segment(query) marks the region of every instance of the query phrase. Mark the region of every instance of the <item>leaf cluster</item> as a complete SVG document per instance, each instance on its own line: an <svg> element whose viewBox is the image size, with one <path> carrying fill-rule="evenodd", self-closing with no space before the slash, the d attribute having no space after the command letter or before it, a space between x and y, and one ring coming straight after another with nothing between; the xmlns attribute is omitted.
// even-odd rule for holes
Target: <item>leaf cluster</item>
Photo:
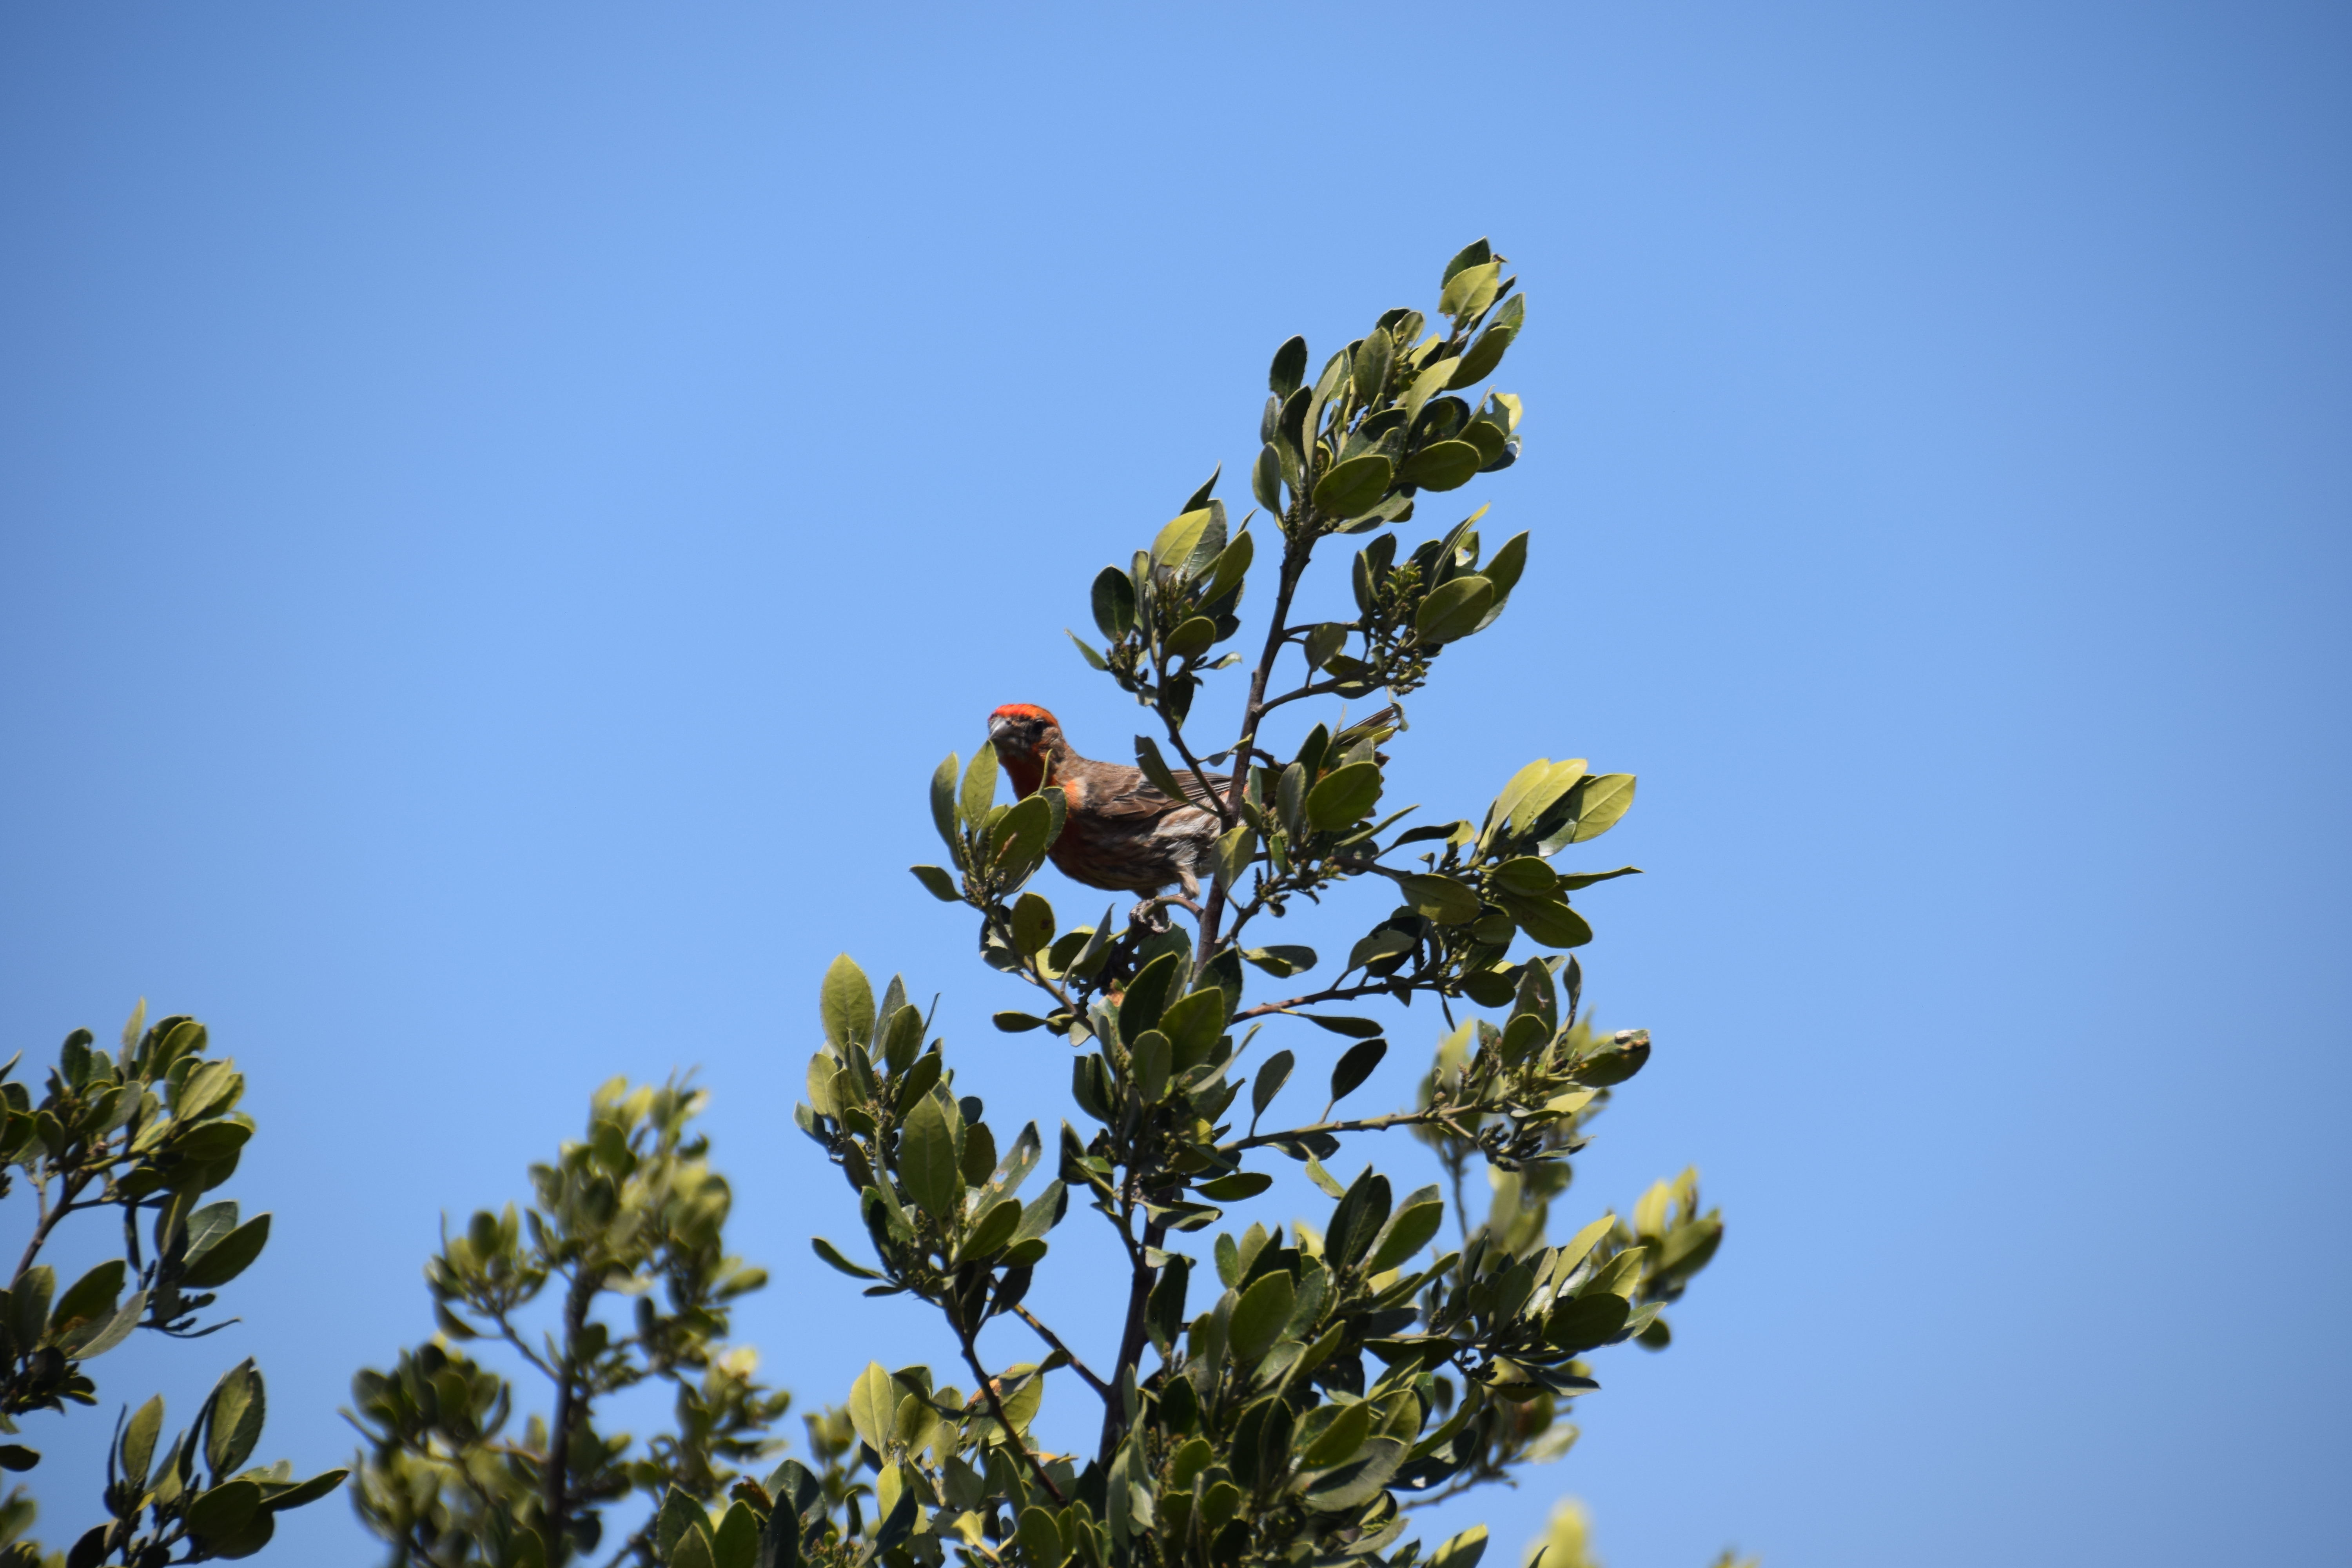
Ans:
<svg viewBox="0 0 2352 1568"><path fill-rule="evenodd" d="M22 1054L0 1068L0 1199L29 1194L34 1205L28 1241L0 1300L0 1432L16 1435L24 1415L97 1403L97 1386L85 1366L143 1328L174 1338L199 1338L227 1324L198 1328L198 1314L257 1258L270 1237L269 1215L243 1219L236 1201L203 1202L232 1176L257 1124L237 1108L246 1082L232 1059L209 1058L205 1026L181 1015L145 1026L143 1003L122 1030L119 1055L99 1047L87 1028L68 1035L37 1100L15 1072ZM140 1567L251 1555L272 1539L277 1515L331 1493L346 1474L335 1469L298 1482L288 1461L246 1468L261 1433L267 1403L261 1373L249 1358L223 1375L190 1426L156 1454L165 1408L160 1396L119 1417L103 1497L108 1521L81 1535L61 1560L71 1568L117 1562ZM39 1255L70 1215L110 1209L121 1228L123 1253L89 1269L62 1291ZM0 1510L0 1565L42 1563L41 1550L22 1536L35 1518L31 1500L16 1493ZM24 1472L41 1461L33 1447L0 1443L0 1468Z"/></svg>
<svg viewBox="0 0 2352 1568"><path fill-rule="evenodd" d="M708 1097L685 1083L634 1087L616 1078L593 1094L585 1137L530 1170L534 1196L528 1207L477 1212L425 1268L440 1337L354 1377L349 1417L369 1443L357 1461L356 1506L368 1527L393 1544L394 1563L543 1568L600 1545L606 1507L635 1490L658 1502L672 1491L714 1500L750 1465L782 1446L767 1432L789 1407L789 1396L757 1382L753 1352L726 1344L733 1301L765 1284L766 1274L727 1253L724 1232L733 1196L692 1125ZM673 1391L675 1426L644 1445L598 1426L597 1402L651 1381ZM478 1339L500 1342L547 1384L553 1414L517 1422L513 1384L459 1348ZM651 1526L621 1543L621 1556L654 1562ZM532 1334L525 1317L543 1299L557 1311L556 1324ZM625 1307L619 1324L604 1311Z"/></svg>

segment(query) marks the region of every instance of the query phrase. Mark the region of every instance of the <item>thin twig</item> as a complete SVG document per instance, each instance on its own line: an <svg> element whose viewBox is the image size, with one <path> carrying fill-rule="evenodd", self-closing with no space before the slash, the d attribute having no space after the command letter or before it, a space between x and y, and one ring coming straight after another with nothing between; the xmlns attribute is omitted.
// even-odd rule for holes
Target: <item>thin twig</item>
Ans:
<svg viewBox="0 0 2352 1568"><path fill-rule="evenodd" d="M1229 1153L1298 1140L1313 1134L1385 1131L1397 1127L1441 1122L1452 1128L1446 1110L1435 1108L1412 1112L1401 1111L1376 1118L1334 1121L1322 1121L1305 1127L1261 1134L1252 1134L1217 1145L1219 1152Z"/></svg>
<svg viewBox="0 0 2352 1568"><path fill-rule="evenodd" d="M1267 700L1261 705L1260 717L1291 701L1336 692L1342 683L1336 679L1326 682L1307 684L1277 697Z"/></svg>
<svg viewBox="0 0 2352 1568"><path fill-rule="evenodd" d="M1097 1394L1107 1401L1114 1395L1111 1387L1087 1367L1050 1328L1036 1317L1024 1306L1017 1304L1012 1309L1014 1314L1026 1323L1053 1349L1066 1357L1069 1364Z"/></svg>
<svg viewBox="0 0 2352 1568"><path fill-rule="evenodd" d="M87 1177L76 1173L62 1177L59 1202L53 1210L47 1204L46 1183L35 1184L39 1213L36 1226L20 1258L10 1282L21 1278L30 1268L56 1226L68 1214L79 1207L98 1206L94 1205L78 1205L72 1200L87 1183Z"/></svg>
<svg viewBox="0 0 2352 1568"><path fill-rule="evenodd" d="M1387 980L1378 980L1349 986L1334 986L1319 992L1261 1005L1236 1012L1233 1021L1239 1022L1292 1010L1298 1007L1328 1002L1349 1000L1374 994L1393 994L1394 982Z"/></svg>
<svg viewBox="0 0 2352 1568"><path fill-rule="evenodd" d="M994 1381L988 1376L977 1357L973 1336L950 1315L950 1323L957 1334L964 1361L977 1381L992 1415L1016 1455L1025 1462L1044 1489L1057 1506L1066 1506L1066 1500L1034 1453L1028 1448L1006 1414Z"/></svg>

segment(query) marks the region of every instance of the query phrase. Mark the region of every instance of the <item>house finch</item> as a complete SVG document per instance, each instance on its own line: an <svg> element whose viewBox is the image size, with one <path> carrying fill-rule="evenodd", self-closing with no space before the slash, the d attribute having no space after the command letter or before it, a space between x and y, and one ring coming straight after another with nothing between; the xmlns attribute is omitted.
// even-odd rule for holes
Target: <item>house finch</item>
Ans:
<svg viewBox="0 0 2352 1568"><path fill-rule="evenodd" d="M1087 759L1075 752L1052 712L1034 704L1010 704L994 710L990 719L990 740L1019 794L1025 796L1048 782L1064 789L1068 803L1067 820L1048 855L1056 868L1076 881L1101 889L1156 894L1172 881L1183 889L1180 902L1197 912L1201 880L1209 869L1220 826L1216 815L1200 803L1226 790L1229 775L1177 773L1189 798L1178 802L1150 783L1138 767Z"/></svg>

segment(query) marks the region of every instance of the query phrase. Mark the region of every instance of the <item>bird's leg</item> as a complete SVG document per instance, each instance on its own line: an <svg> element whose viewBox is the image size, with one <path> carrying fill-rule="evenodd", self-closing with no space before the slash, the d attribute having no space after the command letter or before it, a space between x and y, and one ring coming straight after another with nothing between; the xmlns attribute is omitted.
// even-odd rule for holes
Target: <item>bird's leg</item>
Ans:
<svg viewBox="0 0 2352 1568"><path fill-rule="evenodd" d="M1183 893L1163 893L1139 901L1130 912L1130 924L1155 933L1170 929L1164 911L1166 906L1172 905L1184 909L1199 919L1203 912L1197 900L1198 887L1194 881L1189 890L1192 897Z"/></svg>

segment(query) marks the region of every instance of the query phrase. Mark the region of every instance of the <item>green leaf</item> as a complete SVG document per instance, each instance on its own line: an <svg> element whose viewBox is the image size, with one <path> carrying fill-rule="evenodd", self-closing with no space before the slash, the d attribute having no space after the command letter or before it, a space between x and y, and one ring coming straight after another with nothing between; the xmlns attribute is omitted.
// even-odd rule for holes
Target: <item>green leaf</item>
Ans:
<svg viewBox="0 0 2352 1568"><path fill-rule="evenodd" d="M1305 1493L1308 1507L1326 1513L1343 1512L1363 1507L1384 1490L1406 1458L1410 1447L1399 1438L1376 1436L1366 1445L1366 1457L1323 1478Z"/></svg>
<svg viewBox="0 0 2352 1568"><path fill-rule="evenodd" d="M1157 1026L1172 1039L1174 1069L1181 1072L1207 1059L1223 1028L1227 1015L1227 1005L1222 986L1210 985L1188 994L1165 1009Z"/></svg>
<svg viewBox="0 0 2352 1568"><path fill-rule="evenodd" d="M1293 1015L1334 1033L1358 1039L1368 1039L1381 1033L1381 1026L1374 1020L1351 1016L1299 1014Z"/></svg>
<svg viewBox="0 0 2352 1568"><path fill-rule="evenodd" d="M1118 1017L1120 1037L1129 1039L1157 1026L1180 980L1183 963L1175 952L1162 952L1142 967L1129 983L1118 1005Z"/></svg>
<svg viewBox="0 0 2352 1568"><path fill-rule="evenodd" d="M1343 1198L1346 1190L1316 1158L1310 1157L1306 1163L1306 1172L1314 1184L1328 1195L1335 1199Z"/></svg>
<svg viewBox="0 0 2352 1568"><path fill-rule="evenodd" d="M1111 668L1101 653L1097 652L1091 645L1066 627L1066 633L1088 666L1097 671L1107 671Z"/></svg>
<svg viewBox="0 0 2352 1568"><path fill-rule="evenodd" d="M269 1493L264 1497L261 1506L264 1510L272 1513L290 1510L320 1500L333 1492L350 1474L349 1469L340 1468L324 1471L282 1491Z"/></svg>
<svg viewBox="0 0 2352 1568"><path fill-rule="evenodd" d="M1364 1268L1368 1274L1376 1274L1399 1266L1415 1255L1436 1235L1443 1223L1444 1206L1438 1189L1433 1184L1409 1194L1393 1212L1376 1238Z"/></svg>
<svg viewBox="0 0 2352 1568"><path fill-rule="evenodd" d="M1259 844L1256 830L1244 822L1237 825L1220 837L1216 843L1214 861L1218 879L1229 888L1237 888L1258 855Z"/></svg>
<svg viewBox="0 0 2352 1568"><path fill-rule="evenodd" d="M1237 1361L1245 1363L1256 1361L1271 1348L1289 1321L1295 1302L1295 1282L1288 1273L1273 1269L1247 1288L1234 1309L1227 1341Z"/></svg>
<svg viewBox="0 0 2352 1568"><path fill-rule="evenodd" d="M1479 571L1494 584L1498 603L1512 592L1525 569L1528 535L1523 531L1510 538Z"/></svg>
<svg viewBox="0 0 2352 1568"><path fill-rule="evenodd" d="M1243 1171L1233 1173L1198 1184L1196 1190L1202 1195L1215 1202L1227 1203L1241 1201L1262 1193L1272 1184L1272 1177L1262 1173Z"/></svg>
<svg viewBox="0 0 2352 1568"><path fill-rule="evenodd" d="M1281 344L1276 352L1270 365L1268 383L1272 395L1286 399L1302 384L1308 358L1308 346L1304 337L1295 335Z"/></svg>
<svg viewBox="0 0 2352 1568"><path fill-rule="evenodd" d="M1012 1245L1016 1247L1045 1237L1058 1221L1065 1205L1066 1189L1063 1182L1056 1180L1050 1183L1038 1197L1024 1207L1019 1226L1014 1234Z"/></svg>
<svg viewBox="0 0 2352 1568"><path fill-rule="evenodd" d="M1134 626L1137 596L1129 573L1116 566L1106 566L1094 582L1091 593L1091 608L1094 620L1107 640L1116 643L1123 639Z"/></svg>
<svg viewBox="0 0 2352 1568"><path fill-rule="evenodd" d="M20 1444L0 1444L0 1471L21 1473L37 1468L41 1457L37 1451Z"/></svg>
<svg viewBox="0 0 2352 1568"><path fill-rule="evenodd" d="M667 1568L716 1568L714 1550L707 1522L696 1521L688 1524L666 1559Z"/></svg>
<svg viewBox="0 0 2352 1568"><path fill-rule="evenodd" d="M1252 488L1254 497L1269 514L1278 518L1283 514L1280 489L1282 469L1279 451L1273 444L1263 447L1252 470Z"/></svg>
<svg viewBox="0 0 2352 1568"><path fill-rule="evenodd" d="M19 1348L37 1345L46 1331L54 1285L54 1271L48 1264L37 1264L19 1274L8 1292L14 1334Z"/></svg>
<svg viewBox="0 0 2352 1568"><path fill-rule="evenodd" d="M1524 856L1506 860L1494 873L1496 884L1501 890L1528 899L1550 899L1559 892L1559 878L1550 866L1538 857Z"/></svg>
<svg viewBox="0 0 2352 1568"><path fill-rule="evenodd" d="M1310 669L1321 669L1344 646L1351 629L1348 624L1337 622L1318 623L1309 627L1302 642L1303 654Z"/></svg>
<svg viewBox="0 0 2352 1568"><path fill-rule="evenodd" d="M1407 904L1420 914L1439 925L1464 924L1477 918L1483 904L1475 891L1449 877L1434 874L1416 874L1400 878L1400 889Z"/></svg>
<svg viewBox="0 0 2352 1568"><path fill-rule="evenodd" d="M1475 1568L1487 1545L1488 1534L1486 1527L1482 1524L1454 1536L1440 1545L1430 1560L1427 1568Z"/></svg>
<svg viewBox="0 0 2352 1568"><path fill-rule="evenodd" d="M61 1342L69 1341L77 1329L93 1329L112 1318L125 1279L126 1264L121 1258L112 1258L91 1268L58 1299L48 1325L49 1335Z"/></svg>
<svg viewBox="0 0 2352 1568"><path fill-rule="evenodd" d="M1612 1040L1576 1060L1571 1074L1576 1082L1597 1088L1615 1086L1636 1075L1646 1062L1653 1049L1646 1030L1621 1031Z"/></svg>
<svg viewBox="0 0 2352 1568"><path fill-rule="evenodd" d="M956 806L956 783L961 763L958 755L951 752L936 769L930 784L929 799L936 829L958 863L961 864L963 847L957 827Z"/></svg>
<svg viewBox="0 0 2352 1568"><path fill-rule="evenodd" d="M1046 900L1034 892L1024 892L1016 901L1010 919L1014 949L1024 956L1035 953L1050 944L1055 935L1055 921L1052 907Z"/></svg>
<svg viewBox="0 0 2352 1568"><path fill-rule="evenodd" d="M1261 1067L1252 1086L1253 1115L1261 1117L1278 1094L1295 1067L1296 1058L1291 1051L1285 1049L1276 1052Z"/></svg>
<svg viewBox="0 0 2352 1568"><path fill-rule="evenodd" d="M1165 525L1154 541L1150 552L1155 565L1181 567L1200 544L1214 518L1213 510L1206 506L1181 514Z"/></svg>
<svg viewBox="0 0 2352 1568"><path fill-rule="evenodd" d="M1610 830L1633 805L1635 790L1635 775L1613 773L1592 776L1584 780L1573 808L1574 826L1562 842L1566 843L1584 842Z"/></svg>
<svg viewBox="0 0 2352 1568"><path fill-rule="evenodd" d="M742 1500L735 1500L726 1510L712 1542L713 1568L756 1568L761 1521Z"/></svg>
<svg viewBox="0 0 2352 1568"><path fill-rule="evenodd" d="M1174 800L1188 800L1191 795L1166 763L1156 742L1150 736L1137 735L1134 740L1137 764L1152 784Z"/></svg>
<svg viewBox="0 0 2352 1568"><path fill-rule="evenodd" d="M1343 1408L1299 1456L1302 1468L1322 1470L1352 1459L1369 1436L1373 1405L1369 1402L1361 1402Z"/></svg>
<svg viewBox="0 0 2352 1568"><path fill-rule="evenodd" d="M1172 1058L1172 1043L1163 1032L1151 1027L1133 1036L1129 1043L1137 1090L1143 1103L1151 1106L1165 1098Z"/></svg>
<svg viewBox="0 0 2352 1568"><path fill-rule="evenodd" d="M1492 374L1517 336L1517 328L1497 321L1491 325L1461 357L1448 384L1449 388L1459 389L1470 387Z"/></svg>
<svg viewBox="0 0 2352 1568"><path fill-rule="evenodd" d="M1375 1038L1361 1041L1346 1051L1335 1065L1330 1079L1330 1099L1335 1102L1351 1092L1367 1079L1387 1053L1387 1042L1383 1039Z"/></svg>
<svg viewBox="0 0 2352 1568"><path fill-rule="evenodd" d="M1647 1247L1633 1247L1618 1252L1600 1266L1585 1282L1577 1288L1576 1293L1580 1298L1607 1294L1629 1296L1638 1282Z"/></svg>
<svg viewBox="0 0 2352 1568"><path fill-rule="evenodd" d="M1630 875L1642 874L1640 867L1625 866L1610 870L1584 873L1564 873L1560 875L1559 885L1564 891L1573 891L1600 882Z"/></svg>
<svg viewBox="0 0 2352 1568"><path fill-rule="evenodd" d="M961 1264L991 1258L1010 1245L1020 1222L1023 1205L1015 1199L1006 1198L995 1204L983 1214L957 1251L957 1263Z"/></svg>
<svg viewBox="0 0 2352 1568"><path fill-rule="evenodd" d="M870 1280L886 1278L880 1273L850 1260L830 1241L821 1237L814 1237L810 1239L815 1254L825 1263L838 1271L852 1278Z"/></svg>
<svg viewBox="0 0 2352 1568"><path fill-rule="evenodd" d="M1016 878L1027 876L1044 858L1056 833L1058 819L1055 803L1065 798L1057 790L1044 790L1021 799L1000 816L990 835L993 859L1000 868Z"/></svg>
<svg viewBox="0 0 2352 1568"><path fill-rule="evenodd" d="M1347 970L1351 971L1387 958L1401 957L1413 951L1417 943L1413 936L1391 928L1383 928L1369 934L1355 943L1349 953Z"/></svg>
<svg viewBox="0 0 2352 1568"><path fill-rule="evenodd" d="M1441 293L1439 307L1441 312L1450 317L1475 318L1491 303L1498 289L1501 262L1497 259L1464 268L1448 278Z"/></svg>
<svg viewBox="0 0 2352 1568"><path fill-rule="evenodd" d="M1440 359L1423 367L1416 375L1401 402L1407 414L1408 423L1418 415L1430 398L1444 389L1453 374L1454 361L1447 359Z"/></svg>
<svg viewBox="0 0 2352 1568"><path fill-rule="evenodd" d="M1454 278L1465 269L1486 264L1493 258L1488 239L1482 237L1464 248L1449 260L1442 273L1441 285L1450 284ZM1469 1563L1453 1564L1450 1568L1470 1568ZM1485 1533L1483 1528L1476 1532L1483 1540Z"/></svg>
<svg viewBox="0 0 2352 1568"><path fill-rule="evenodd" d="M1167 635L1163 647L1167 656L1172 658L1196 658L1213 646L1216 638L1216 623L1206 616L1195 616L1187 619Z"/></svg>
<svg viewBox="0 0 2352 1568"><path fill-rule="evenodd" d="M1209 575L1208 585L1202 591L1203 602L1212 605L1223 598L1241 584L1254 560L1255 541L1251 533L1244 531L1216 558Z"/></svg>
<svg viewBox="0 0 2352 1568"><path fill-rule="evenodd" d="M926 889L941 901L952 903L961 902L961 894L954 878L945 868L929 865L916 865L908 868Z"/></svg>
<svg viewBox="0 0 2352 1568"><path fill-rule="evenodd" d="M1314 950L1304 945L1277 945L1242 950L1240 956L1254 966L1277 978L1287 978L1314 968L1318 959Z"/></svg>
<svg viewBox="0 0 2352 1568"><path fill-rule="evenodd" d="M826 1040L837 1050L846 1051L853 1046L862 1047L871 1040L876 1017L872 989L864 971L845 952L831 963L820 988L820 1015Z"/></svg>
<svg viewBox="0 0 2352 1568"><path fill-rule="evenodd" d="M900 1393L891 1374L877 1363L871 1363L855 1382L848 1396L847 1412L856 1433L878 1455L886 1455Z"/></svg>
<svg viewBox="0 0 2352 1568"><path fill-rule="evenodd" d="M1024 1033L1045 1026L1047 1019L1015 1010L995 1012L992 1016L992 1022L998 1030L1007 1033Z"/></svg>
<svg viewBox="0 0 2352 1568"><path fill-rule="evenodd" d="M267 1403L265 1384L253 1360L248 1357L223 1375L210 1395L205 1451L205 1462L216 1476L235 1470L251 1455L266 1421Z"/></svg>
<svg viewBox="0 0 2352 1568"><path fill-rule="evenodd" d="M1305 805L1306 816L1313 827L1325 832L1341 832L1369 816L1381 796L1385 785L1378 763L1369 761L1351 763L1333 771L1307 791Z"/></svg>
<svg viewBox="0 0 2352 1568"><path fill-rule="evenodd" d="M111 1318L89 1332L89 1337L68 1352L82 1359L95 1359L124 1342L144 1316L149 1294L143 1289L131 1292L116 1310Z"/></svg>
<svg viewBox="0 0 2352 1568"><path fill-rule="evenodd" d="M1466 637L1475 630L1495 600L1495 590L1489 579L1472 574L1452 579L1425 596L1416 612L1414 625L1416 637L1424 645L1437 646Z"/></svg>
<svg viewBox="0 0 2352 1568"><path fill-rule="evenodd" d="M1021 1510L1016 1533L1022 1549L1024 1568L1057 1568L1068 1554L1053 1516L1043 1507L1032 1505Z"/></svg>
<svg viewBox="0 0 2352 1568"><path fill-rule="evenodd" d="M190 1506L186 1517L189 1528L197 1535L210 1541L232 1537L247 1524L257 1510L260 1500L260 1489L253 1480L232 1479L198 1496Z"/></svg>
<svg viewBox="0 0 2352 1568"><path fill-rule="evenodd" d="M1355 353L1350 370L1356 399L1367 407L1374 406L1381 400L1395 350L1394 341L1386 330L1377 328L1361 341Z"/></svg>
<svg viewBox="0 0 2352 1568"><path fill-rule="evenodd" d="M901 1131L898 1164L909 1195L929 1215L944 1220L953 1217L961 1205L962 1181L952 1134L937 1098L927 1094L917 1102Z"/></svg>
<svg viewBox="0 0 2352 1568"><path fill-rule="evenodd" d="M142 1405L127 1421L119 1447L121 1472L129 1489L134 1493L145 1491L165 1406L163 1398L158 1394Z"/></svg>
<svg viewBox="0 0 2352 1568"><path fill-rule="evenodd" d="M1570 949L1589 943L1593 936L1589 923L1557 895L1548 900L1527 899L1505 893L1498 898L1519 928L1539 945L1558 949Z"/></svg>
<svg viewBox="0 0 2352 1568"><path fill-rule="evenodd" d="M1220 461L1213 469L1213 474L1191 496L1180 510L1188 512L1212 504L1211 500L1217 483L1222 474L1222 464Z"/></svg>
<svg viewBox="0 0 2352 1568"><path fill-rule="evenodd" d="M1549 1314L1544 1328L1544 1338L1554 1349L1577 1353L1608 1343L1623 1331L1632 1303L1622 1296L1606 1292L1575 1297L1561 1304Z"/></svg>
<svg viewBox="0 0 2352 1568"><path fill-rule="evenodd" d="M1389 457L1370 452L1337 464L1316 483L1313 492L1314 506L1328 517L1351 518L1373 509L1388 492L1395 469Z"/></svg>
<svg viewBox="0 0 2352 1568"><path fill-rule="evenodd" d="M236 1278L258 1257L268 1238L271 1216L267 1213L243 1225L187 1265L179 1283L194 1289L209 1289L226 1284Z"/></svg>
<svg viewBox="0 0 2352 1568"><path fill-rule="evenodd" d="M959 792L958 807L960 818L967 828L977 828L983 826L993 804L1000 770L999 761L992 745L983 745L978 749L966 767Z"/></svg>
<svg viewBox="0 0 2352 1568"><path fill-rule="evenodd" d="M1552 763L1540 758L1521 770L1496 800L1490 820L1516 836L1529 831L1586 775L1587 764L1582 758Z"/></svg>
<svg viewBox="0 0 2352 1568"><path fill-rule="evenodd" d="M1477 447L1456 438L1432 442L1408 458L1397 475L1398 483L1434 491L1446 491L1460 488L1476 475L1486 460ZM1447 364L1441 363L1435 371L1447 371Z"/></svg>
<svg viewBox="0 0 2352 1568"><path fill-rule="evenodd" d="M186 1219L186 1237L183 1253L184 1259L192 1261L203 1256L236 1229L240 1222L240 1208L235 1201L224 1200L199 1208Z"/></svg>
<svg viewBox="0 0 2352 1568"><path fill-rule="evenodd" d="M765 1489L774 1502L773 1510L762 1526L755 1568L801 1568L800 1536L801 1502L792 1489L779 1489L774 1482L784 1471L781 1466ZM796 1461L785 1460L786 1466L794 1466L801 1475L806 1475L805 1467L798 1467Z"/></svg>

